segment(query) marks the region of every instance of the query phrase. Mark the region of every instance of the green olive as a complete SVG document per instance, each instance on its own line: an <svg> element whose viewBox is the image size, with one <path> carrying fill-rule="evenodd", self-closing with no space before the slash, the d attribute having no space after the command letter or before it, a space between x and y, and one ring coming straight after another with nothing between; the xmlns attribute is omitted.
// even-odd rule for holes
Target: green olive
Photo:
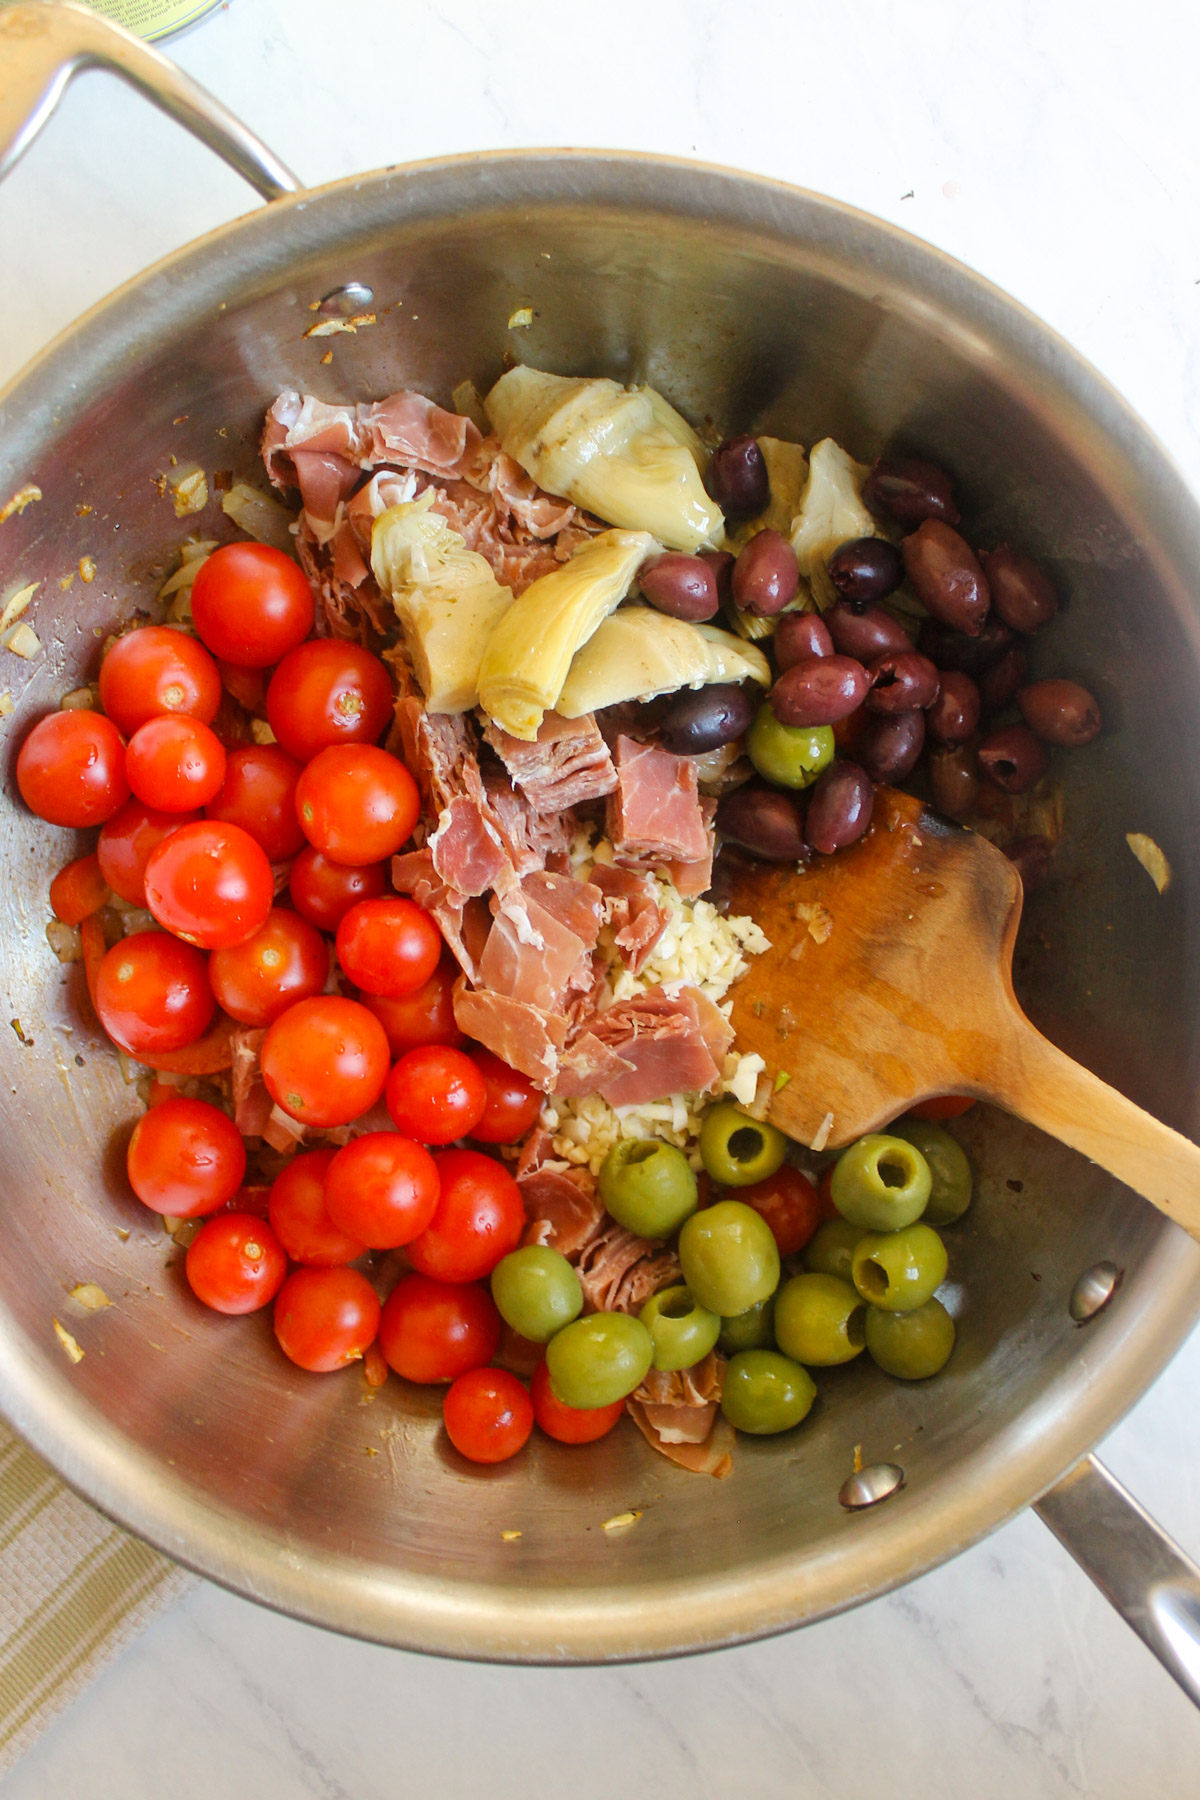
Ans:
<svg viewBox="0 0 1200 1800"><path fill-rule="evenodd" d="M971 1165L960 1144L939 1124L909 1117L896 1122L888 1129L891 1135L901 1137L917 1149L929 1164L932 1185L929 1200L921 1216L924 1222L936 1226L943 1226L954 1222L964 1214L971 1202L973 1185Z"/></svg>
<svg viewBox="0 0 1200 1800"><path fill-rule="evenodd" d="M580 1314L583 1304L582 1289L576 1272L560 1252L545 1246L530 1245L518 1249L503 1258L492 1272L491 1281L492 1296L503 1320L518 1334L535 1343L544 1343Z"/></svg>
<svg viewBox="0 0 1200 1800"><path fill-rule="evenodd" d="M738 1187L751 1185L772 1175L781 1167L786 1155L788 1140L776 1127L754 1118L727 1100L712 1106L703 1119L698 1147L704 1167L713 1180L724 1186Z"/></svg>
<svg viewBox="0 0 1200 1800"><path fill-rule="evenodd" d="M546 1362L552 1391L564 1404L581 1409L592 1409L612 1404L633 1392L645 1377L653 1361L653 1340L642 1321L620 1312L597 1312L577 1319L555 1334L546 1347Z"/></svg>
<svg viewBox="0 0 1200 1800"><path fill-rule="evenodd" d="M774 1234L760 1215L744 1203L730 1200L717 1203L692 1215L679 1234L678 1252L685 1281L700 1305L725 1317L741 1314L773 1293L780 1279L780 1259Z"/></svg>
<svg viewBox="0 0 1200 1800"><path fill-rule="evenodd" d="M797 789L807 788L834 758L835 743L832 729L828 726L794 727L780 723L768 703L763 702L746 734L746 751L755 768L768 781L777 785Z"/></svg>
<svg viewBox="0 0 1200 1800"><path fill-rule="evenodd" d="M610 1149L599 1172L600 1195L609 1213L618 1223L638 1235L651 1239L671 1237L696 1209L698 1197L697 1178L681 1150L661 1140L621 1138Z"/></svg>
<svg viewBox="0 0 1200 1800"><path fill-rule="evenodd" d="M866 1326L866 1343L869 1354L884 1372L900 1379L921 1380L937 1374L949 1359L955 1340L955 1325L942 1303L934 1298L912 1312L895 1314L868 1307Z"/></svg>
<svg viewBox="0 0 1200 1800"><path fill-rule="evenodd" d="M834 1169L831 1185L832 1201L841 1215L851 1223L875 1232L899 1230L919 1218L929 1199L932 1178L928 1164L918 1150L903 1139L883 1134L868 1134L842 1152Z"/></svg>
<svg viewBox="0 0 1200 1800"><path fill-rule="evenodd" d="M804 1250L804 1261L806 1269L811 1272L835 1276L850 1283L853 1251L864 1234L863 1228L841 1218L823 1221Z"/></svg>
<svg viewBox="0 0 1200 1800"><path fill-rule="evenodd" d="M773 1324L775 1296L772 1295L741 1313L722 1319L718 1347L724 1355L731 1356L746 1349L775 1348Z"/></svg>
<svg viewBox="0 0 1200 1800"><path fill-rule="evenodd" d="M805 1368L775 1350L751 1349L739 1353L732 1358L727 1367L721 1405L725 1418L739 1430L757 1435L775 1434L792 1428L807 1415L816 1396L816 1386Z"/></svg>
<svg viewBox="0 0 1200 1800"><path fill-rule="evenodd" d="M944 1244L936 1232L922 1222L895 1232L868 1234L861 1239L853 1255L852 1278L858 1293L873 1306L891 1312L909 1312L923 1306L945 1279L948 1259Z"/></svg>
<svg viewBox="0 0 1200 1800"><path fill-rule="evenodd" d="M775 1299L775 1339L784 1354L805 1365L832 1366L853 1360L865 1346L865 1304L851 1284L830 1274L808 1273L794 1276L781 1287Z"/></svg>
<svg viewBox="0 0 1200 1800"><path fill-rule="evenodd" d="M717 1314L699 1306L687 1286L675 1285L654 1295L640 1311L639 1319L649 1332L653 1343L653 1365L656 1370L668 1372L690 1368L702 1360L716 1346L722 1322Z"/></svg>

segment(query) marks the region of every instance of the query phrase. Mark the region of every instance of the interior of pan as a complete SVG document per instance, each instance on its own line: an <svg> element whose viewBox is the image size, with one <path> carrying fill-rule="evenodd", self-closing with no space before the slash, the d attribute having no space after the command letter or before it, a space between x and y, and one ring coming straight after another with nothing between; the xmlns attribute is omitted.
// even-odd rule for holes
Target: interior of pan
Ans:
<svg viewBox="0 0 1200 1800"><path fill-rule="evenodd" d="M44 497L0 527L0 586L40 581L30 614L44 649L31 664L3 654L0 685L13 695L0 845L9 886L0 939L9 1028L0 1032L2 1203L0 1218L0 1408L81 1492L168 1551L243 1592L343 1630L444 1652L533 1660L652 1654L725 1642L812 1618L901 1580L980 1535L1041 1489L1129 1405L1181 1340L1200 1299L1200 1258L1188 1240L1087 1163L1001 1115L973 1115L962 1130L981 1175L975 1208L948 1236L959 1349L941 1380L906 1388L861 1363L819 1376L820 1401L806 1426L779 1441L739 1441L733 1477L721 1484L676 1470L627 1429L582 1452L538 1441L515 1463L485 1472L462 1464L439 1431L439 1394L392 1382L372 1396L357 1375L302 1377L274 1350L267 1319L223 1320L189 1302L176 1249L124 1186L123 1141L139 1104L88 1018L79 969L59 967L44 938L47 881L75 845L13 804L12 758L25 726L96 669L102 635L151 597L186 535L226 535L214 474L257 478L256 438L264 407L282 386L353 400L411 385L442 400L467 376L483 391L509 360L654 383L695 420L811 441L829 433L865 460L888 444L921 451L953 470L978 539L1010 538L1048 562L1070 604L1037 647L1042 673L1075 672L1099 693L1110 729L1062 768L1068 837L1023 929L1017 984L1032 1016L1059 1044L1173 1125L1196 1134L1200 1062L1196 886L1200 808L1200 541L1194 504L1145 430L1067 348L983 283L899 233L820 199L747 178L636 157L535 154L467 159L390 172L276 205L182 252L97 309L0 399L0 498L33 481ZM906 1488L873 1513L844 1514L836 1492L857 1458L900 1462ZM1079 1272L1105 1258L1126 1272L1115 1303L1084 1332L1070 1325L1066 1299ZM374 324L308 337L321 296L352 280L373 289ZM177 520L161 477L190 462L206 470L212 499L201 515ZM1161 898L1124 845L1127 831L1148 832L1169 855L1175 879ZM115 1304L86 1315L68 1295L77 1282L97 1282ZM73 1364L53 1331L57 1318L85 1352ZM633 1510L636 1525L606 1532L604 1522ZM532 308L532 326L509 329L516 308Z"/></svg>

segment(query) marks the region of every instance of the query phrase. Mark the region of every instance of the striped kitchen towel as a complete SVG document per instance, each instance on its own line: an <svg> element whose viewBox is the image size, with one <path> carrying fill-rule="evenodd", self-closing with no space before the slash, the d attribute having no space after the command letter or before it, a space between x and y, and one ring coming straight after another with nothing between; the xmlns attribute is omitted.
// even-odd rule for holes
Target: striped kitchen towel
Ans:
<svg viewBox="0 0 1200 1800"><path fill-rule="evenodd" d="M193 1581L191 1575L115 1526L70 1492L32 1452L0 1424L0 1774L6 1769L106 1664Z"/></svg>

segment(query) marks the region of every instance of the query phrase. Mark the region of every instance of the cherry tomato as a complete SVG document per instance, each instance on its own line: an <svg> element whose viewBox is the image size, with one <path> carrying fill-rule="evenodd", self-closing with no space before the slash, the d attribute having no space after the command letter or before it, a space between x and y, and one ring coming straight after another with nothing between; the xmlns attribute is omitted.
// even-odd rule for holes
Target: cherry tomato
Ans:
<svg viewBox="0 0 1200 1800"><path fill-rule="evenodd" d="M412 1049L434 1044L458 1047L467 1041L455 1022L453 1007L453 988L459 974L458 964L447 954L443 954L436 970L420 988L403 997L364 995L361 1002L380 1020L386 1032L392 1057L399 1058Z"/></svg>
<svg viewBox="0 0 1200 1800"><path fill-rule="evenodd" d="M182 826L200 820L200 813L183 814L166 812L148 807L140 800L130 799L101 829L97 846L99 867L108 886L121 898L136 907L146 908L145 872L149 857L163 840Z"/></svg>
<svg viewBox="0 0 1200 1800"><path fill-rule="evenodd" d="M296 790L297 817L309 842L331 861L356 866L383 861L400 849L410 835L421 810L417 786L403 762L373 745L338 745L321 750L305 768Z"/></svg>
<svg viewBox="0 0 1200 1800"><path fill-rule="evenodd" d="M429 1227L408 1246L409 1259L418 1272L446 1282L469 1282L490 1275L496 1264L519 1244L526 1222L524 1204L517 1183L498 1162L475 1150L451 1149L435 1157L442 1192Z"/></svg>
<svg viewBox="0 0 1200 1800"><path fill-rule="evenodd" d="M624 1411L624 1400L619 1400L608 1405L592 1409L579 1409L567 1405L554 1394L544 1359L533 1373L530 1385L530 1398L536 1423L549 1436L562 1443L575 1445L592 1442L606 1435L614 1428Z"/></svg>
<svg viewBox="0 0 1200 1800"><path fill-rule="evenodd" d="M271 1189L270 1185L259 1182L243 1183L229 1204L229 1211L244 1213L262 1219L268 1219L268 1206Z"/></svg>
<svg viewBox="0 0 1200 1800"><path fill-rule="evenodd" d="M487 1088L483 1077L473 1060L461 1050L443 1046L428 1046L409 1051L394 1064L387 1081L384 1102L397 1129L427 1144L442 1145L470 1135L486 1108Z"/></svg>
<svg viewBox="0 0 1200 1800"><path fill-rule="evenodd" d="M214 950L209 963L209 978L219 1005L238 1022L253 1026L268 1026L294 1002L321 994L328 977L330 965L329 944L316 928L290 910L273 908L262 928L242 943Z"/></svg>
<svg viewBox="0 0 1200 1800"><path fill-rule="evenodd" d="M208 1220L189 1246L185 1263L186 1278L196 1297L211 1309L232 1316L260 1310L274 1299L287 1275L287 1257L266 1220L247 1213L229 1212Z"/></svg>
<svg viewBox="0 0 1200 1800"><path fill-rule="evenodd" d="M208 725L185 715L164 714L148 721L133 734L126 751L126 771L131 792L148 806L175 813L206 806L220 790L226 771L226 751Z"/></svg>
<svg viewBox="0 0 1200 1800"><path fill-rule="evenodd" d="M340 966L358 988L374 995L403 997L423 986L437 968L444 944L436 923L412 900L397 895L358 902L344 915L337 928L336 947Z"/></svg>
<svg viewBox="0 0 1200 1800"><path fill-rule="evenodd" d="M235 542L220 547L210 555L197 572L192 588L191 613L198 635L214 656L238 667L264 668L277 663L305 640L314 625L315 607L312 591L302 571L291 558L272 546L251 542Z"/></svg>
<svg viewBox="0 0 1200 1800"><path fill-rule="evenodd" d="M144 626L119 637L102 662L99 677L100 704L117 728L128 737L152 718L164 713L183 713L210 725L221 703L221 680L215 663L204 646L183 631L163 626Z"/></svg>
<svg viewBox="0 0 1200 1800"><path fill-rule="evenodd" d="M307 1265L333 1267L355 1261L366 1252L367 1245L339 1228L329 1215L324 1200L325 1180L337 1151L327 1148L296 1155L271 1186L267 1212L272 1228L292 1261Z"/></svg>
<svg viewBox="0 0 1200 1800"><path fill-rule="evenodd" d="M252 716L262 718L265 713L265 677L262 669L240 667L218 658L217 665L225 692Z"/></svg>
<svg viewBox="0 0 1200 1800"><path fill-rule="evenodd" d="M269 1028L260 1056L263 1079L272 1098L286 1113L307 1125L330 1127L350 1123L369 1110L382 1093L389 1065L386 1037L378 1020L359 1003L336 995L301 1000L281 1015Z"/></svg>
<svg viewBox="0 0 1200 1800"><path fill-rule="evenodd" d="M298 912L323 930L333 933L347 912L360 901L382 895L386 886L386 866L383 862L357 867L330 861L311 845L305 845L296 858L289 877L290 896Z"/></svg>
<svg viewBox="0 0 1200 1800"><path fill-rule="evenodd" d="M384 662L363 647L339 638L323 638L302 644L285 657L272 677L266 695L267 719L280 745L304 763L325 748L335 744L374 743L393 716L393 684Z"/></svg>
<svg viewBox="0 0 1200 1800"><path fill-rule="evenodd" d="M840 1216L832 1198L832 1180L835 1163L829 1163L822 1172L818 1184L818 1199L820 1207L820 1221L833 1220Z"/></svg>
<svg viewBox="0 0 1200 1800"><path fill-rule="evenodd" d="M501 1335L501 1318L487 1288L477 1283L460 1284L433 1280L419 1273L402 1276L384 1305L379 1330L379 1344L389 1366L406 1380L427 1384L452 1381L468 1371L486 1365L495 1354Z"/></svg>
<svg viewBox="0 0 1200 1800"><path fill-rule="evenodd" d="M755 1210L769 1224L781 1256L795 1255L805 1246L814 1233L823 1216L822 1204L816 1187L802 1172L788 1164L784 1164L771 1175L753 1184L736 1190L737 1199Z"/></svg>
<svg viewBox="0 0 1200 1800"><path fill-rule="evenodd" d="M959 1117L976 1104L974 1098L963 1096L942 1096L929 1099L911 1107L910 1111L912 1115L928 1122L939 1122L946 1119Z"/></svg>
<svg viewBox="0 0 1200 1800"><path fill-rule="evenodd" d="M210 949L239 944L263 927L271 911L274 894L273 876L264 851L240 826L202 820L182 827L159 843L145 864L146 904L157 921L169 931L191 943Z"/></svg>
<svg viewBox="0 0 1200 1800"><path fill-rule="evenodd" d="M473 1048L471 1058L484 1080L486 1096L484 1111L471 1129L471 1136L483 1143L513 1144L521 1140L536 1121L546 1097L528 1079L485 1048Z"/></svg>
<svg viewBox="0 0 1200 1800"><path fill-rule="evenodd" d="M151 1210L169 1217L197 1217L216 1212L230 1201L240 1188L247 1167L244 1143L231 1119L216 1106L194 1099L175 1097L161 1101L138 1120L127 1148L127 1173L134 1192Z"/></svg>
<svg viewBox="0 0 1200 1800"><path fill-rule="evenodd" d="M274 1331L280 1347L295 1365L313 1372L330 1372L361 1358L377 1336L381 1311L379 1300L367 1279L354 1269L304 1267L294 1271L279 1290L274 1309Z"/></svg>
<svg viewBox="0 0 1200 1800"><path fill-rule="evenodd" d="M107 903L110 897L109 888L100 868L98 856L93 853L79 858L64 866L51 880L49 895L52 910L59 921L76 926Z"/></svg>
<svg viewBox="0 0 1200 1800"><path fill-rule="evenodd" d="M38 722L24 739L17 758L16 779L22 798L31 811L51 824L76 828L98 825L112 817L130 796L125 769L125 746L116 725L102 714L85 708L52 713Z"/></svg>
<svg viewBox="0 0 1200 1800"><path fill-rule="evenodd" d="M466 1373L454 1381L444 1397L443 1416L447 1434L458 1452L475 1463L494 1464L511 1459L526 1445L534 1424L534 1411L528 1392L515 1376L503 1370L481 1368Z"/></svg>
<svg viewBox="0 0 1200 1800"><path fill-rule="evenodd" d="M207 818L238 825L257 841L271 863L281 863L294 856L306 845L295 811L295 790L302 766L276 745L244 745L231 750L227 756L224 780L218 793L207 805Z"/></svg>
<svg viewBox="0 0 1200 1800"><path fill-rule="evenodd" d="M371 1249L393 1249L405 1245L427 1228L437 1207L440 1190L438 1171L427 1149L398 1133L379 1131L365 1134L339 1149L327 1173L324 1196L327 1213L337 1226L359 1238Z"/></svg>
<svg viewBox="0 0 1200 1800"><path fill-rule="evenodd" d="M131 1055L179 1050L201 1038L214 1015L215 1003L207 973L207 960L198 950L160 931L147 931L129 935L110 949L101 961L95 983L94 1004L102 1026L115 1043Z"/></svg>

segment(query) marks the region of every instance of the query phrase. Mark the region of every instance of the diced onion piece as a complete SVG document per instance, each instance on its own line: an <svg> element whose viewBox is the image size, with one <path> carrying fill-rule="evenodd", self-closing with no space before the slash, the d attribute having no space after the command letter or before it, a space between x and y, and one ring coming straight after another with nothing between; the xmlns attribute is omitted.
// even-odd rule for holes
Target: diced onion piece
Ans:
<svg viewBox="0 0 1200 1800"><path fill-rule="evenodd" d="M27 483L15 492L0 508L0 524L13 515L20 515L27 506L42 499L42 489L33 483Z"/></svg>
<svg viewBox="0 0 1200 1800"><path fill-rule="evenodd" d="M40 639L29 625L20 622L4 640L5 646L8 650L26 660L36 657L42 648Z"/></svg>
<svg viewBox="0 0 1200 1800"><path fill-rule="evenodd" d="M21 586L9 595L0 612L0 631L4 631L21 617L33 598L41 583L36 581Z"/></svg>
<svg viewBox="0 0 1200 1800"><path fill-rule="evenodd" d="M77 925L69 925L58 919L52 919L46 926L46 936L52 950L60 962L66 964L77 963L82 960L82 937L80 929Z"/></svg>
<svg viewBox="0 0 1200 1800"><path fill-rule="evenodd" d="M289 555L294 555L295 544L290 530L292 515L281 503L260 489L243 482L236 482L222 498L222 510L249 536L259 542L271 545Z"/></svg>
<svg viewBox="0 0 1200 1800"><path fill-rule="evenodd" d="M62 1325L58 1319L54 1318L52 1322L55 1335L73 1364L81 1362L85 1353L76 1340Z"/></svg>
<svg viewBox="0 0 1200 1800"><path fill-rule="evenodd" d="M78 1284L70 1290L70 1298L89 1312L97 1312L110 1307L113 1303L101 1287L91 1282Z"/></svg>
<svg viewBox="0 0 1200 1800"><path fill-rule="evenodd" d="M1142 833L1126 833L1126 841L1130 850L1150 876L1161 895L1169 886L1172 872L1167 857L1152 838Z"/></svg>
<svg viewBox="0 0 1200 1800"><path fill-rule="evenodd" d="M200 512L207 505L209 496L207 478L203 470L196 464L174 470L167 478L167 487L171 495L176 516L182 518Z"/></svg>
<svg viewBox="0 0 1200 1800"><path fill-rule="evenodd" d="M81 710L96 709L98 700L98 691L89 685L72 690L61 698L59 705L61 710Z"/></svg>

